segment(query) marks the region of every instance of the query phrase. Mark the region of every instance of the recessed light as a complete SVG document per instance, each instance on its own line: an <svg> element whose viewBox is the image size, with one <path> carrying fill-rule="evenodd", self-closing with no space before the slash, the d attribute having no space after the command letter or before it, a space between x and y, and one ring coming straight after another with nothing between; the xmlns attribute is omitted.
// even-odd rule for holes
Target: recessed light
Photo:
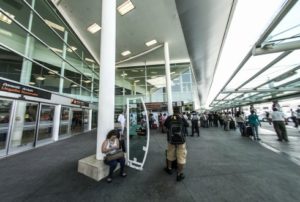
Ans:
<svg viewBox="0 0 300 202"><path fill-rule="evenodd" d="M73 46L70 47L72 48L67 48L67 51L72 52L77 50L77 48Z"/></svg>
<svg viewBox="0 0 300 202"><path fill-rule="evenodd" d="M84 83L91 83L91 80L83 80Z"/></svg>
<svg viewBox="0 0 300 202"><path fill-rule="evenodd" d="M58 71L50 70L52 71L47 72L50 74L55 75L53 74L58 74Z"/></svg>
<svg viewBox="0 0 300 202"><path fill-rule="evenodd" d="M130 0L126 0L124 3L117 7L118 12L122 15L124 15L135 8L135 7Z"/></svg>
<svg viewBox="0 0 300 202"><path fill-rule="evenodd" d="M12 20L10 18L14 19L15 16L7 12L3 12L5 13L4 15L1 11L0 13L0 20L8 24L11 24L12 22ZM8 16L10 17L7 17Z"/></svg>
<svg viewBox="0 0 300 202"><path fill-rule="evenodd" d="M64 32L65 28L55 23L48 20L44 20L45 22L48 26L53 28L62 32Z"/></svg>
<svg viewBox="0 0 300 202"><path fill-rule="evenodd" d="M35 79L42 81L46 79L45 77L41 76L40 76Z"/></svg>
<svg viewBox="0 0 300 202"><path fill-rule="evenodd" d="M145 45L148 46L148 47L153 45L157 43L157 40L153 40L146 42Z"/></svg>
<svg viewBox="0 0 300 202"><path fill-rule="evenodd" d="M123 56L131 55L130 54L132 53L128 50L125 51L120 54Z"/></svg>
<svg viewBox="0 0 300 202"><path fill-rule="evenodd" d="M93 34L99 31L101 28L97 23L94 23L88 27L87 30Z"/></svg>
<svg viewBox="0 0 300 202"><path fill-rule="evenodd" d="M89 58L85 58L86 61L90 62L95 63L95 61Z"/></svg>
<svg viewBox="0 0 300 202"><path fill-rule="evenodd" d="M128 74L124 72L124 73L121 74L122 77L124 77L128 75Z"/></svg>
<svg viewBox="0 0 300 202"><path fill-rule="evenodd" d="M1 29L0 30L0 34L1 34L11 37L12 35L12 33L8 31Z"/></svg>
<svg viewBox="0 0 300 202"><path fill-rule="evenodd" d="M55 47L50 47L50 49L56 52L62 53L64 51L62 49L54 48Z"/></svg>
<svg viewBox="0 0 300 202"><path fill-rule="evenodd" d="M78 85L74 84L72 84L71 87L78 87Z"/></svg>

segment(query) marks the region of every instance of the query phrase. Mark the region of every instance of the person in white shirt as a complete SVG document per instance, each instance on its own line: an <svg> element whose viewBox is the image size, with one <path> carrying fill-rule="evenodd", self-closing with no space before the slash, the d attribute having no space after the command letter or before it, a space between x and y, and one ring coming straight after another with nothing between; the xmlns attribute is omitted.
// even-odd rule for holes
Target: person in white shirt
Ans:
<svg viewBox="0 0 300 202"><path fill-rule="evenodd" d="M121 125L121 134L123 135L124 130L126 121L124 114L123 116L123 111L120 115L119 113L118 120L118 121Z"/></svg>
<svg viewBox="0 0 300 202"><path fill-rule="evenodd" d="M278 108L274 107L273 106L273 111L272 116L273 126L275 130L278 137L278 141L286 140L284 141L288 142L288 138L286 129L285 124L285 118L286 120L284 113L278 110Z"/></svg>

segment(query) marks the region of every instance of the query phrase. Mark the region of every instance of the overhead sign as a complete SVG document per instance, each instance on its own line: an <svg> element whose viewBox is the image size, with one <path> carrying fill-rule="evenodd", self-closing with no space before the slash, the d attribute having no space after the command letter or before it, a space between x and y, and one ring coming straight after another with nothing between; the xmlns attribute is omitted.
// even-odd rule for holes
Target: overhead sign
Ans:
<svg viewBox="0 0 300 202"><path fill-rule="evenodd" d="M80 100L72 99L71 104L77 105L84 106L88 107L89 105L89 103L85 102Z"/></svg>
<svg viewBox="0 0 300 202"><path fill-rule="evenodd" d="M34 88L17 83L0 79L0 91L19 94L29 96L41 98L47 99L51 99L51 93L49 92Z"/></svg>
<svg viewBox="0 0 300 202"><path fill-rule="evenodd" d="M145 103L147 110L156 110L160 111L165 109L167 107L167 103L163 102L153 102L151 103Z"/></svg>

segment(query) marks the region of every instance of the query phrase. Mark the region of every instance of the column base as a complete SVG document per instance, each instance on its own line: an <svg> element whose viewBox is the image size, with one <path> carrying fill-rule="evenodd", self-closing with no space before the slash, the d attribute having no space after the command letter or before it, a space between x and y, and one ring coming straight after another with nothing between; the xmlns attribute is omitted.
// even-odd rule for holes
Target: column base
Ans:
<svg viewBox="0 0 300 202"><path fill-rule="evenodd" d="M95 154L79 160L78 163L78 172L83 174L97 181L99 181L109 175L109 166L105 164L103 160L98 160L97 161L96 156ZM115 170L119 169L119 163L117 167Z"/></svg>

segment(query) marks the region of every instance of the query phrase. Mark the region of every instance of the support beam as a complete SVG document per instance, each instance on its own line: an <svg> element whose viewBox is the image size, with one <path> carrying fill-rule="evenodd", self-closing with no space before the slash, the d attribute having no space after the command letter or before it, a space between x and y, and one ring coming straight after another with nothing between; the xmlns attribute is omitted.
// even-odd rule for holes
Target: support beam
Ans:
<svg viewBox="0 0 300 202"><path fill-rule="evenodd" d="M252 51L252 53L254 56L266 54L281 52L286 51L291 51L295 50L300 49L300 42L298 41L294 41L296 42L289 42L277 45L273 44L265 45L264 47L258 48L254 47Z"/></svg>
<svg viewBox="0 0 300 202"><path fill-rule="evenodd" d="M244 90L231 90L221 92L223 93L250 93L255 92L253 93L262 92L276 92L291 91L299 91L300 93L300 89L299 87L291 88L293 87L289 88L291 87L287 88L282 88L266 89L258 89L254 90L256 89Z"/></svg>

